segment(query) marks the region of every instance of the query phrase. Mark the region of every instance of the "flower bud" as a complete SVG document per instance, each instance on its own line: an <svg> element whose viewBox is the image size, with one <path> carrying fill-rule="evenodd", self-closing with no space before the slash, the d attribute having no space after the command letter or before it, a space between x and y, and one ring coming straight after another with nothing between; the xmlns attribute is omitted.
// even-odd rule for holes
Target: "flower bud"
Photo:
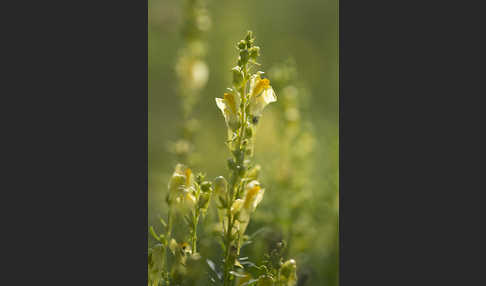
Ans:
<svg viewBox="0 0 486 286"><path fill-rule="evenodd" d="M240 40L237 45L239 49L245 49L246 45L246 42L244 40Z"/></svg>
<svg viewBox="0 0 486 286"><path fill-rule="evenodd" d="M247 178L251 180L255 180L258 179L259 173L260 175L261 167L260 165L255 165L254 167L249 170L247 174Z"/></svg>
<svg viewBox="0 0 486 286"><path fill-rule="evenodd" d="M210 192L211 190L211 182L207 181L205 181L201 183L201 190L204 192Z"/></svg>
<svg viewBox="0 0 486 286"><path fill-rule="evenodd" d="M172 238L169 243L169 248L173 255L174 254L175 254L178 247L178 245L175 239L173 238Z"/></svg>
<svg viewBox="0 0 486 286"><path fill-rule="evenodd" d="M231 170L235 169L236 167L236 162L231 158L230 157L227 161L228 168Z"/></svg>
<svg viewBox="0 0 486 286"><path fill-rule="evenodd" d="M253 42L254 40L252 33L252 31L248 31L246 36L245 38L246 42Z"/></svg>
<svg viewBox="0 0 486 286"><path fill-rule="evenodd" d="M246 49L240 51L240 60L242 65L246 64L248 62L249 58L249 51Z"/></svg>
<svg viewBox="0 0 486 286"><path fill-rule="evenodd" d="M255 60L256 60L256 58L260 55L259 52L260 48L258 46L254 46L249 49L249 55L250 59Z"/></svg>
<svg viewBox="0 0 486 286"><path fill-rule="evenodd" d="M198 207L204 214L207 211L209 204L211 193L207 192L203 193L201 193L199 198Z"/></svg>
<svg viewBox="0 0 486 286"><path fill-rule="evenodd" d="M296 267L296 263L294 259L290 259L283 263L281 267L281 271L280 280L281 280L287 284L284 285L291 286L292 286L296 284L297 280Z"/></svg>
<svg viewBox="0 0 486 286"><path fill-rule="evenodd" d="M185 186L186 178L184 175L182 175L174 173L170 179L169 181L168 188L170 193L175 193Z"/></svg>
<svg viewBox="0 0 486 286"><path fill-rule="evenodd" d="M228 183L227 183L226 179L222 176L219 176L215 178L214 183L214 192L219 196L224 198L226 196L227 188Z"/></svg>
<svg viewBox="0 0 486 286"><path fill-rule="evenodd" d="M237 66L232 69L233 79L233 84L236 88L240 88L242 86L243 82L244 76L242 72L240 67L238 66Z"/></svg>

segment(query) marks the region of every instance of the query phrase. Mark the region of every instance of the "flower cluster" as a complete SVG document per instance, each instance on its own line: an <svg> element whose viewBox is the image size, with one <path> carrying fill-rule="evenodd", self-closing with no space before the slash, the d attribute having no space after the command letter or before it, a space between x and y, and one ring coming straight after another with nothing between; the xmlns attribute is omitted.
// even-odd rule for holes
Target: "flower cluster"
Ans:
<svg viewBox="0 0 486 286"><path fill-rule="evenodd" d="M228 134L227 143L232 157L227 161L230 172L228 179L220 175L211 181L205 180L204 174L194 174L191 168L184 164L177 164L168 184L167 202L168 206L168 223L161 221L166 230L166 234L157 234L152 227L149 232L158 243L149 250L149 285L179 285L199 280L193 275L197 270L189 268L201 261L202 254L198 252L198 224L201 217L205 218L212 199L216 200L217 210L219 217L220 236L223 253L220 267L207 258L203 259L217 276L211 280L218 279L223 286L246 283L256 283L260 285L283 285L292 286L296 284L296 264L294 259L283 262L281 250L270 255L269 264L259 266L247 260L249 257L240 257L240 250L245 244L252 243L246 231L251 219L264 196L265 190L259 180L261 166L252 162L257 127L267 105L278 100L269 79L263 76L263 72L253 70L260 65L256 62L260 51L251 32L248 32L245 38L237 43L239 55L237 65L231 70L233 77L232 87L220 98L216 98L216 105L221 111L226 123ZM187 227L184 231L186 235L178 242L172 233L174 219L183 219ZM252 279L250 267L258 270L260 275L256 279Z"/></svg>
<svg viewBox="0 0 486 286"><path fill-rule="evenodd" d="M167 230L166 234L156 234L152 226L149 233L160 243L149 249L149 282L156 286L165 277L166 284L170 284L170 281L174 282L181 281L187 274L186 263L187 259L197 260L201 257L197 250L197 246L198 234L197 229L200 217L206 215L213 192L212 183L204 180L205 176L201 173L194 175L191 169L182 164L177 164L168 184L168 188L167 203L169 208L168 215L168 223L162 220L161 221L164 226ZM173 220L178 217L181 217L185 219L188 231L186 239L179 243L172 235ZM170 274L166 267L166 255L168 255L168 249L172 255L174 261ZM191 241L191 246L187 241Z"/></svg>
<svg viewBox="0 0 486 286"><path fill-rule="evenodd" d="M222 177L217 178L214 183L215 189L220 201L219 210L220 222L223 230L224 260L223 285L230 285L235 277L243 277L232 269L236 266L243 267L238 258L243 241L247 238L245 232L252 216L263 197L265 190L257 179L261 168L259 165L252 165L251 158L253 156L256 128L267 105L278 100L269 80L263 76L264 72L260 71L253 72L252 70L260 65L256 61L260 52L260 48L255 43L252 33L248 32L246 38L236 43L239 54L237 65L231 70L233 77L232 87L220 98L216 98L216 104L223 114L228 130L228 146L233 157L227 161L231 172L230 184ZM283 281L280 277L262 275L256 281L261 278L261 283L268 278L274 281ZM285 281L291 281L289 277Z"/></svg>

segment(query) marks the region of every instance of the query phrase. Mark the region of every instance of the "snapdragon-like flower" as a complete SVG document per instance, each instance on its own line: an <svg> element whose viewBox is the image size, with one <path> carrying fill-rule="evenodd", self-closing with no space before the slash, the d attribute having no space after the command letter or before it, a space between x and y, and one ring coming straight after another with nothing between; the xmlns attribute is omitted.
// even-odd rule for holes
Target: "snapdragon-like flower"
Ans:
<svg viewBox="0 0 486 286"><path fill-rule="evenodd" d="M258 205L263 199L264 189L262 189L258 181L254 180L246 185L245 192L243 199L236 199L231 208L232 215L238 214L238 221L240 222L238 226L241 234L244 234L245 231L250 219L250 216L255 210Z"/></svg>
<svg viewBox="0 0 486 286"><path fill-rule="evenodd" d="M188 208L192 208L196 202L196 199L193 193L194 192L193 183L193 175L191 169L181 164L178 164L175 169L173 174L169 181L168 187L169 191L169 204L174 204L179 207Z"/></svg>
<svg viewBox="0 0 486 286"><path fill-rule="evenodd" d="M249 212L254 212L256 208L263 198L263 195L265 190L261 188L259 182L255 180L254 180L247 184L245 198L243 207Z"/></svg>
<svg viewBox="0 0 486 286"><path fill-rule="evenodd" d="M222 112L226 122L229 128L235 130L240 127L239 116L239 96L236 96L232 93L224 93L223 98L216 98L216 102L217 106Z"/></svg>
<svg viewBox="0 0 486 286"><path fill-rule="evenodd" d="M250 113L252 116L257 118L261 116L264 109L269 103L276 102L277 98L275 92L270 84L270 80L266 78L261 79L262 72L258 72L252 76L250 83Z"/></svg>

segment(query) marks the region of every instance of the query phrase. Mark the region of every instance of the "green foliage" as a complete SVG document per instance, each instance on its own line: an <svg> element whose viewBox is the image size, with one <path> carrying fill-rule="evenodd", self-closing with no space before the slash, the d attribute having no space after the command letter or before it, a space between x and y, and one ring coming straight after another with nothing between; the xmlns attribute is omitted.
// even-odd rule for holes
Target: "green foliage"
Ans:
<svg viewBox="0 0 486 286"><path fill-rule="evenodd" d="M332 21L332 13L326 7L333 4L290 1L275 6L268 2L246 1L210 2L208 7L205 0L167 1L149 0L149 225L154 225L149 230L149 285L293 285L298 281L298 285L337 285L338 232L337 95L337 52L333 50L332 33L325 22ZM247 25L255 30L264 44L261 50L251 33L235 44L236 64L232 69L229 60L233 55L230 41L235 41L234 35ZM278 103L268 106L272 93L266 92L267 97L251 97L254 88L268 87L264 80L272 80L271 87L278 96ZM225 124L210 98L224 89L224 83L232 83L220 99ZM181 164L170 177L168 172L175 164L170 158ZM169 148L174 156L169 156L163 146L172 138ZM225 143L231 157L226 161L227 152L220 152ZM296 61L282 62L290 53ZM226 165L230 173L219 176ZM322 23L320 28L312 29L313 23ZM261 64L273 64L270 70ZM177 11L182 8L183 16L179 17ZM204 175L192 170L205 170ZM328 13L324 18L319 9ZM276 247L285 240L284 247ZM183 29L172 29L180 24ZM167 182L173 183L167 190ZM228 135L225 142L223 131Z"/></svg>

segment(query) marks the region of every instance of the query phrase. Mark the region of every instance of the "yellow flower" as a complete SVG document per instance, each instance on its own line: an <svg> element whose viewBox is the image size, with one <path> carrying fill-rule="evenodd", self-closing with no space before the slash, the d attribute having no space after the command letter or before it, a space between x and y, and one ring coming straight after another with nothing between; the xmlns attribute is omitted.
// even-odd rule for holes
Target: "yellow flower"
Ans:
<svg viewBox="0 0 486 286"><path fill-rule="evenodd" d="M250 216L255 210L257 206L261 201L265 190L261 188L259 182L254 180L247 184L245 190L244 199L239 199L235 200L231 209L233 214L239 213L238 219L239 223L238 227L241 234L244 234L250 220Z"/></svg>
<svg viewBox="0 0 486 286"><path fill-rule="evenodd" d="M193 194L194 189L193 186L194 177L191 169L181 164L178 164L175 169L173 174L169 181L168 187L169 191L169 204L175 203L179 206L186 208L192 208L196 202L196 198Z"/></svg>
<svg viewBox="0 0 486 286"><path fill-rule="evenodd" d="M261 188L259 182L255 180L254 180L247 184L246 188L246 192L243 206L249 213L254 212L254 211L263 198L263 195L265 190Z"/></svg>
<svg viewBox="0 0 486 286"><path fill-rule="evenodd" d="M216 98L216 102L217 106L222 112L226 122L229 127L234 130L239 128L240 124L238 115L239 109L239 97L234 95L233 93L224 93L223 98Z"/></svg>
<svg viewBox="0 0 486 286"><path fill-rule="evenodd" d="M261 116L264 109L269 103L276 102L277 100L276 94L270 84L270 82L267 78L262 79L260 76L261 72L260 72L252 76L250 83L250 114L255 117Z"/></svg>

